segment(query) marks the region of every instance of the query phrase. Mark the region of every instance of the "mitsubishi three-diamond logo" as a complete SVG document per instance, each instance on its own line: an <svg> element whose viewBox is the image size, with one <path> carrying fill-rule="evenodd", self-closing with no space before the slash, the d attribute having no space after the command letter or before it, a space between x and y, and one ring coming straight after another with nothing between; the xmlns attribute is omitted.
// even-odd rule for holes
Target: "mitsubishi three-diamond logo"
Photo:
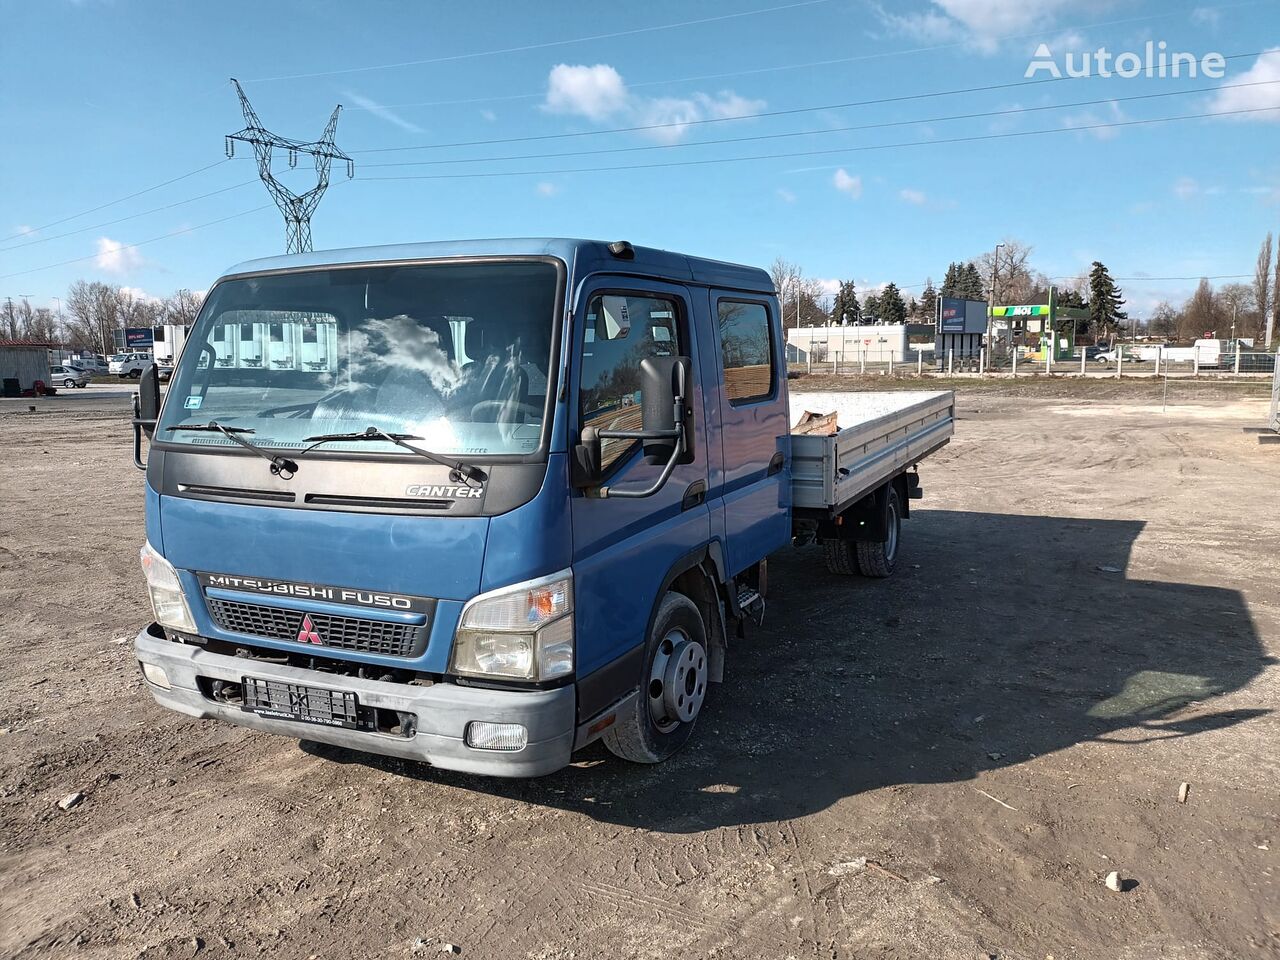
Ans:
<svg viewBox="0 0 1280 960"><path fill-rule="evenodd" d="M322 639L316 631L308 614L304 614L300 629L295 640L300 643L305 643L322 644Z"/></svg>

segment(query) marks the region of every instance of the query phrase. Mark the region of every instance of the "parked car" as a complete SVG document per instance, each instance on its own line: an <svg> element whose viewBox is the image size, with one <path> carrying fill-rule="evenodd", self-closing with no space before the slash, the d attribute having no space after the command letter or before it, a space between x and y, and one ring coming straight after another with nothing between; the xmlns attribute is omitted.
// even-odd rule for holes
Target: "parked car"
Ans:
<svg viewBox="0 0 1280 960"><path fill-rule="evenodd" d="M112 356L109 365L109 372L122 378L131 377L136 379L140 377L143 370L151 361L151 355L147 353L126 353Z"/></svg>
<svg viewBox="0 0 1280 960"><path fill-rule="evenodd" d="M1091 358L1099 362L1112 363L1118 363L1122 355L1125 362L1142 362L1144 358L1137 354L1119 347L1115 347L1110 349L1102 351Z"/></svg>
<svg viewBox="0 0 1280 960"><path fill-rule="evenodd" d="M85 371L91 375L100 374L104 374L108 372L108 367L106 363L96 358L76 357L72 357L64 362L64 365L72 366Z"/></svg>
<svg viewBox="0 0 1280 960"><path fill-rule="evenodd" d="M52 365L50 369L50 383L69 389L86 387L90 379L90 373L68 365Z"/></svg>

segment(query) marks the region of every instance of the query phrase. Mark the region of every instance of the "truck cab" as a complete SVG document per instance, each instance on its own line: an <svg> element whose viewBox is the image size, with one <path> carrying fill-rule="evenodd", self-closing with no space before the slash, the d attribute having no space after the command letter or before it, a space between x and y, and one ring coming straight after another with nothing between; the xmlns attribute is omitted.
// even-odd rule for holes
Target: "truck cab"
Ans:
<svg viewBox="0 0 1280 960"><path fill-rule="evenodd" d="M688 740L712 683L722 680L730 639L763 603L765 557L792 540L786 368L774 285L762 270L618 243L572 240L508 240L384 247L310 253L247 263L232 269L211 288L161 403L157 375L144 374L136 425L152 439L145 462L147 542L141 552L156 619L137 636L136 654L155 700L179 712L466 771L508 776L544 775L567 764L573 751L601 737L614 753L637 762L660 762ZM245 343L262 345L262 363L245 363Z"/></svg>

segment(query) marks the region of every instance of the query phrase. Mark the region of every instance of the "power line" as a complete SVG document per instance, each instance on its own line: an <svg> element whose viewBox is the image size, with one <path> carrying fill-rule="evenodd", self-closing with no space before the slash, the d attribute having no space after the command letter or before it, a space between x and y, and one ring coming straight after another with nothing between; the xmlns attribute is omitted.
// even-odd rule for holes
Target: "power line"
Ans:
<svg viewBox="0 0 1280 960"><path fill-rule="evenodd" d="M752 119L761 119L856 107L881 105L950 96L1032 87L1048 84L1090 78L1074 77L1068 75L947 90L760 112L726 117L716 117L556 134L551 134L378 148L366 148L352 153L377 153L440 149L471 146L487 146L504 144L567 139L698 126ZM1236 54L1223 58L1229 60L1280 53L1280 49Z"/></svg>
<svg viewBox="0 0 1280 960"><path fill-rule="evenodd" d="M1122 97L1113 97L1057 104L1010 108L1002 110L904 120L771 134L766 134L669 144L655 144L582 151L420 161L407 161L365 164L373 168L427 166L461 163L499 162L515 160L585 156L678 149L734 143L782 139L923 124L997 117L1080 107L1102 105L1189 95L1220 90L1279 84L1280 80L1268 80Z"/></svg>
<svg viewBox="0 0 1280 960"><path fill-rule="evenodd" d="M21 244L0 248L0 253L23 249L42 243L72 236L114 225L225 193L258 182L256 179L238 183L230 186L189 198L164 205L141 212L55 235L46 236Z"/></svg>
<svg viewBox="0 0 1280 960"><path fill-rule="evenodd" d="M73 215L32 228L29 232L33 233L64 223L140 196L207 171L227 161L224 159L127 195L85 210ZM16 239L26 236L28 232L21 232L6 237L0 238L0 242Z"/></svg>
<svg viewBox="0 0 1280 960"><path fill-rule="evenodd" d="M270 208L272 204L266 204L200 224L184 228L134 243L121 245L117 250L128 250L202 229ZM96 253L85 256L66 260L4 275L0 275L0 279L7 279L70 264L94 259L101 254Z"/></svg>
<svg viewBox="0 0 1280 960"><path fill-rule="evenodd" d="M940 51L969 45L969 40L950 43L788 64L719 73L628 82L627 87L632 88L723 79L876 60L899 56ZM546 91L539 90L531 93L385 104L379 106L396 109L416 107L445 106L503 102L542 98ZM1061 28L1065 31L1082 30L1168 18L1181 14L1183 10L1175 10L1168 13L1098 22ZM995 42L1043 36L1043 30L1019 34L1012 34L991 38ZM1203 8L1209 10L1224 10L1257 5L1263 0L1250 0L1246 2ZM350 107L351 111L369 109L362 107ZM1263 54L1238 55L1250 56Z"/></svg>
<svg viewBox="0 0 1280 960"><path fill-rule="evenodd" d="M443 180L488 178L514 176L543 176L572 173L604 172L706 165L776 159L783 159L873 151L904 147L966 143L1115 128L1267 112L1280 110L1280 106L1224 111L1125 121L1120 121L1056 128L895 143L832 148L819 150L761 154L735 157L659 162L655 163L533 170L403 175L362 178L359 182L409 180Z"/></svg>
<svg viewBox="0 0 1280 960"><path fill-rule="evenodd" d="M739 12L588 36L556 40L492 50L480 51L407 61L253 79L245 82L271 82L332 76L450 62L517 53L579 43L606 40L759 15L831 2L831 0L799 0L794 2L772 7Z"/></svg>

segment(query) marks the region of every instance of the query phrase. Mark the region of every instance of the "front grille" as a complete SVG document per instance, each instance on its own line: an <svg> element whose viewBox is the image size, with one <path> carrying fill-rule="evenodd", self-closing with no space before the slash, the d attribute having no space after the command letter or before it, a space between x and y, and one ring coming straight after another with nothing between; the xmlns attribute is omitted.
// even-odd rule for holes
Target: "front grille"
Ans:
<svg viewBox="0 0 1280 960"><path fill-rule="evenodd" d="M296 642L303 629L304 616L309 619L313 634L319 637L320 646L391 656L412 656L420 654L425 647L427 627L281 608L239 601L232 601L207 596L206 601L213 620L222 629L230 632L276 640Z"/></svg>

